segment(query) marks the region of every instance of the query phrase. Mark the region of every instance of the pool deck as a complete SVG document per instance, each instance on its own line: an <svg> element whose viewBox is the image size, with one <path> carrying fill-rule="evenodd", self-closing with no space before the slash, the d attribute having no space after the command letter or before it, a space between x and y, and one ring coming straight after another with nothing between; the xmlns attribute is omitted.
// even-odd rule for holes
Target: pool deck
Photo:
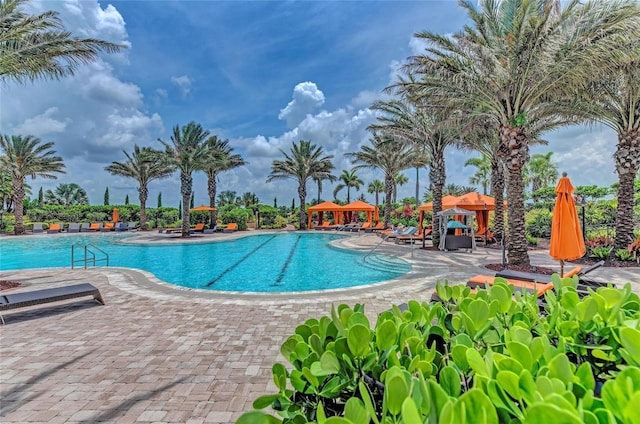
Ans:
<svg viewBox="0 0 640 424"><path fill-rule="evenodd" d="M115 267L81 270L64 268L1 272L0 279L21 281L25 286L1 292L7 294L27 290L88 282L99 288L106 302L105 306L83 299L12 311L3 315L8 324L0 327L0 423L87 423L102 422L135 423L233 423L241 413L252 409L251 404L258 396L276 392L270 369L275 362L284 362L279 352L280 344L306 319L329 315L332 305L364 303L370 319L391 306L411 299L428 300L437 281L462 282L476 274L493 274L482 265L501 262L500 250L479 248L474 253L428 251L385 241L377 251L400 257L412 263L414 270L400 278L379 284L330 291L289 294L252 294L209 292L179 288L160 281L147 272ZM631 281L634 291L640 293L640 268L599 268L590 274L594 279L622 284ZM339 247L368 251L381 240L373 234L354 235L334 243ZM190 238L189 243L241 237L252 232L220 233ZM560 269L544 250L530 252L532 264ZM166 243L169 239L183 242L173 236L148 232L139 239L148 243Z"/></svg>

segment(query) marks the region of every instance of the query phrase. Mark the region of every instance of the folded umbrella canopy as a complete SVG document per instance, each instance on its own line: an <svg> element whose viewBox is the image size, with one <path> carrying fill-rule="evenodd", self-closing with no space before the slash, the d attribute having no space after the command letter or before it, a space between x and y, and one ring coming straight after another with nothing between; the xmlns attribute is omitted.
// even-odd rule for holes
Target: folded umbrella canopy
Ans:
<svg viewBox="0 0 640 424"><path fill-rule="evenodd" d="M199 206L191 209L189 210L192 211L212 211L216 210L216 208L208 206L202 205Z"/></svg>
<svg viewBox="0 0 640 424"><path fill-rule="evenodd" d="M112 218L112 222L117 223L115 222L119 222L119 212L117 208L115 208L113 209Z"/></svg>
<svg viewBox="0 0 640 424"><path fill-rule="evenodd" d="M553 213L549 253L552 258L560 261L561 269L559 274L563 277L564 261L570 261L580 258L585 255L586 250L575 205L572 194L575 190L565 172L559 181L556 187L555 191L557 195Z"/></svg>

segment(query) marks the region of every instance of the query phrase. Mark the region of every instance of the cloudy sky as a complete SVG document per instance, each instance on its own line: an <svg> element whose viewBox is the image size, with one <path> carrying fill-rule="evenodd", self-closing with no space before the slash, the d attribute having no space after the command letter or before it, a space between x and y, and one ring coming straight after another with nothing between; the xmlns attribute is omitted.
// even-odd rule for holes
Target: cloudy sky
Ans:
<svg viewBox="0 0 640 424"><path fill-rule="evenodd" d="M293 181L265 182L273 160L282 158L281 150L288 151L292 143L304 138L322 146L335 157L336 175L353 167L343 154L356 151L370 139L366 128L377 120L369 107L393 81L398 66L421 48L412 38L414 33L425 30L444 34L455 32L465 24L465 14L453 1L156 1L31 0L31 11L57 10L68 29L78 36L99 38L130 46L122 54L102 56L98 62L80 68L75 76L58 81L17 84L9 81L0 87L0 131L5 134L35 135L44 141L52 141L65 162L67 173L54 180L29 181L36 196L38 188L51 189L61 183L76 183L87 190L92 204L102 204L105 187L109 187L111 204L123 203L127 193L133 203L137 200L136 182L108 174L103 168L113 161L125 161L123 150L131 151L134 145L159 147L158 137L168 142L172 127L195 121L221 138L225 138L250 165L221 174L218 191L255 192L263 203L289 205L297 190ZM552 158L561 172L567 170L575 185L609 185L616 181L612 157L617 139L614 133L600 127L571 127L544 135L550 145L532 148L532 153L554 152ZM473 169L462 166L474 153L450 150L447 155L447 182L467 185ZM154 208L158 192L162 192L164 206L177 206L179 201L179 179L178 174L150 185L149 205ZM207 203L205 177L199 173L194 176L195 203ZM399 198L415 194L415 171L407 171L410 182L399 190ZM365 195L368 182L383 175L364 170L357 173L365 182ZM421 170L421 195L428 183L426 170ZM332 199L333 187L325 184L323 198ZM316 187L309 184L309 197L316 197ZM346 199L344 189L338 196Z"/></svg>

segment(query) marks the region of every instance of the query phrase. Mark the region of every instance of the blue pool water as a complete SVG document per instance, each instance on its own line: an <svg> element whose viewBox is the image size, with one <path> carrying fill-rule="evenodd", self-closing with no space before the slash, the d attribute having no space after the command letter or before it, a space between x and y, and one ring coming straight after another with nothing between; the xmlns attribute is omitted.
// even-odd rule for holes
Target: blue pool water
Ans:
<svg viewBox="0 0 640 424"><path fill-rule="evenodd" d="M258 235L235 240L207 243L187 244L149 245L118 243L123 238L132 235L98 234L58 237L54 236L4 238L0 240L0 270L57 267L71 267L71 246L75 243L83 244L92 243L108 253L110 266L138 268L151 272L161 280L178 285L193 288L229 291L262 292L279 292L321 290L357 286L396 278L410 270L410 265L401 259L375 254L363 261L363 253L333 248L327 243L341 236L330 234L287 233Z"/></svg>

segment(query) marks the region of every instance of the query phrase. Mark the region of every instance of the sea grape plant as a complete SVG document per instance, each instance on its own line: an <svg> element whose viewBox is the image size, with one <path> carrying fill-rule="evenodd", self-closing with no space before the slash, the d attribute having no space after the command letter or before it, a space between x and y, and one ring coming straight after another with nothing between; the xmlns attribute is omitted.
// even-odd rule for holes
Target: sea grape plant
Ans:
<svg viewBox="0 0 640 424"><path fill-rule="evenodd" d="M442 302L409 301L403 309L396 306L378 316L372 327L362 305L333 307L330 316L307 320L282 344L281 353L290 365L290 369L279 363L273 365L273 378L279 393L262 396L253 403L256 410L240 416L239 423L301 423L312 422L332 424L403 423L594 423L638 423L637 412L634 408L640 401L640 298L629 288L599 287L580 299L577 280L553 276L554 290L546 295L546 307L541 312L536 297L518 292L504 280L496 279L495 285L476 291L461 285L437 284L436 291ZM280 418L259 410L270 407Z"/></svg>

